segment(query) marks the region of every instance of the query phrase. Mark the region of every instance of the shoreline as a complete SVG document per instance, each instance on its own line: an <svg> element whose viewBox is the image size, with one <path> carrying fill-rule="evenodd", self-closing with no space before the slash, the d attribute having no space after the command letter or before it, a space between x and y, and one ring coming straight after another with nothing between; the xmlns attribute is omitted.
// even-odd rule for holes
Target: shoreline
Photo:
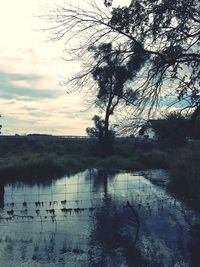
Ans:
<svg viewBox="0 0 200 267"><path fill-rule="evenodd" d="M104 158L98 154L98 148L97 143L92 140L88 139L86 140L78 140L58 143L49 141L13 142L0 142L0 184L3 184L19 180L30 183L39 182L44 183L50 179L56 179L65 175L68 176L82 171L86 169L90 169L94 168L111 170L116 169L127 171L137 171L155 169L166 169L170 174L169 190L174 193L179 197L184 197L188 203L195 203L200 206L200 169L198 165L200 158L200 145L189 145L175 150L167 151L160 148L156 144L136 143L132 140L115 143L113 154Z"/></svg>

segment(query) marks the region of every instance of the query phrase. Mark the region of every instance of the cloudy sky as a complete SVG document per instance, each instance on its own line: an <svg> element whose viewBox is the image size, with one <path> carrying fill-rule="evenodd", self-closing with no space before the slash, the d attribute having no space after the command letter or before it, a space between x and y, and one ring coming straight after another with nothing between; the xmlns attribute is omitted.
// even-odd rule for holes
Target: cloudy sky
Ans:
<svg viewBox="0 0 200 267"><path fill-rule="evenodd" d="M0 49L0 113L2 116L0 122L3 126L2 130L2 134L14 134L43 133L65 135L85 135L85 128L91 125L91 118L95 112L91 110L86 111L82 99L82 95L67 95L64 88L59 86L60 77L68 75L72 67L61 59L64 48L64 44L61 42L54 43L46 41L47 37L47 33L35 30L43 27L43 22L35 16L40 14L43 6L47 4L50 6L56 1L34 0L0 0L0 32L1 36ZM78 0L74 0L72 4L76 4ZM62 3L62 0L56 2ZM124 1L117 1L123 3Z"/></svg>

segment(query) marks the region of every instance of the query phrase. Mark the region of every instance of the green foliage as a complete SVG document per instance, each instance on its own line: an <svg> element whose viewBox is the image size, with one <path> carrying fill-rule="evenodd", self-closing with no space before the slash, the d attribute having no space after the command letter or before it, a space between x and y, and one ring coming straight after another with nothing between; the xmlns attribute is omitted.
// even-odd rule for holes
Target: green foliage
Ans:
<svg viewBox="0 0 200 267"><path fill-rule="evenodd" d="M146 129L151 128L153 128L155 134L159 141L162 146L170 148L174 148L182 145L186 143L186 139L189 135L189 119L181 115L180 113L176 112L172 112L170 113L165 115L164 119L149 120L146 125L143 126L140 130L140 135L144 135Z"/></svg>
<svg viewBox="0 0 200 267"><path fill-rule="evenodd" d="M2 125L0 125L0 135L1 133ZM1 119L1 114L0 117Z"/></svg>
<svg viewBox="0 0 200 267"><path fill-rule="evenodd" d="M157 0L153 1L139 0L132 0L129 6L113 8L110 23L116 32L127 37L127 43L132 44L130 49L132 52L129 57L129 62L130 66L134 66L138 64L138 70L142 65L138 63L141 55L147 58L146 64L149 71L144 86L141 87L145 93L145 97L149 97L149 103L155 104L155 97L158 97L159 92L165 84L165 79L170 77L169 82L173 80L173 96L177 95L179 100L188 100L188 107L192 107L196 106L196 110L200 111L199 106L200 101L199 88L200 70L199 59L199 39L200 33L198 29L200 25L198 5L197 0L190 0L186 2L185 0Z"/></svg>
<svg viewBox="0 0 200 267"><path fill-rule="evenodd" d="M140 150L133 151L126 153L125 148L121 153L112 155L112 156L102 159L98 160L96 167L111 169L132 170L140 170L153 169L157 169L161 168L165 169L169 168L169 155L165 152L157 150L154 150L147 152Z"/></svg>
<svg viewBox="0 0 200 267"><path fill-rule="evenodd" d="M126 82L132 78L132 76L126 65L122 62L122 58L120 56L120 50L113 50L112 46L109 42L109 44L103 44L98 47L93 47L94 53L94 57L98 64L93 68L92 73L93 79L97 82L99 90L97 96L96 105L101 107L103 105L108 106L109 101L112 97L111 103L112 107L110 107L110 113L112 114L114 110L115 106L115 98L119 99L123 98L124 90L124 86ZM98 62L100 58L100 63Z"/></svg>
<svg viewBox="0 0 200 267"><path fill-rule="evenodd" d="M200 170L199 166L200 158L200 144L198 143L193 143L195 144L188 145L177 150L175 154L173 156L171 162L171 182L170 186L173 191L177 192L182 196L186 197L191 203L194 202L199 205L200 203Z"/></svg>
<svg viewBox="0 0 200 267"><path fill-rule="evenodd" d="M6 180L12 178L26 178L27 180L32 179L48 178L49 176L54 177L61 176L65 174L71 173L83 170L88 167L89 163L93 164L96 153L96 148L97 144L95 140L75 140L72 139L64 141L59 142L43 141L23 141L21 140L17 142L8 142L0 141L0 179Z"/></svg>
<svg viewBox="0 0 200 267"><path fill-rule="evenodd" d="M103 135L103 131L105 123L106 122L99 117L100 116L95 115L92 119L94 122L95 127L90 127L86 128L86 133L89 135L87 136L93 137L97 137L95 138L101 139Z"/></svg>
<svg viewBox="0 0 200 267"><path fill-rule="evenodd" d="M179 147L185 144L186 144L187 137L188 138L196 139L200 138L200 123L199 119L197 119L193 121L190 116L184 116L182 115L178 112L172 112L170 113L165 115L164 119L150 120L140 131L140 133L144 134L145 127L146 128L151 127L153 128L158 139L162 145L162 146L171 148L170 147L174 148Z"/></svg>
<svg viewBox="0 0 200 267"><path fill-rule="evenodd" d="M130 157L126 158L119 156L115 155L117 156L112 156L105 159L100 160L98 163L98 167L109 169L130 170L143 170L148 169L148 167L144 165L134 157Z"/></svg>
<svg viewBox="0 0 200 267"><path fill-rule="evenodd" d="M102 158L102 156L98 150L99 145L95 139L75 140L71 139L61 143L57 142L42 141L38 142L37 141L29 142L23 141L17 142L0 142L0 180L5 182L14 179L37 180L42 181L54 177L59 177L63 175L81 171L87 168L102 167L100 168L135 170L166 167L167 165L161 161L166 157L163 153L152 148L148 148L136 145L135 140L131 138L127 140L125 139L116 142L113 151L113 155Z"/></svg>
<svg viewBox="0 0 200 267"><path fill-rule="evenodd" d="M132 90L125 86L126 82L132 78L132 74L129 70L126 64L122 61L120 50L113 49L112 44L108 43L106 44L102 44L98 46L92 46L88 49L93 52L94 58L97 64L92 68L91 73L93 78L96 82L98 88L96 97L94 101L97 107L98 107L104 111L104 120L97 116L93 118L95 125L95 127L86 129L87 133L91 136L99 137L98 138L100 142L101 149L103 154L107 155L112 153L112 148L114 137L114 133L110 126L110 116L114 114L116 107L123 103L126 105L127 103L127 99L131 99L132 102L134 102L136 98L136 94L133 94Z"/></svg>
<svg viewBox="0 0 200 267"><path fill-rule="evenodd" d="M139 154L138 152L137 161L141 163L141 165L148 169L160 169L158 168L168 169L169 167L169 156L166 152L158 150L152 150L154 151L143 153L145 152L141 151L140 152Z"/></svg>
<svg viewBox="0 0 200 267"><path fill-rule="evenodd" d="M68 92L79 91L89 87L87 94L91 92L95 98L94 103L108 113L105 117L105 125L109 124L108 117L116 111L115 107L121 102L134 104L135 113L133 117L137 119L143 113L146 117L152 114L158 106L159 100L167 99L166 104L170 102L169 96L181 102L186 110L191 108L200 115L200 57L199 53L200 35L199 5L197 0L131 0L129 6L120 6L102 11L99 6L92 3L92 9L85 10L78 6L59 6L49 12L50 30L52 34L52 40L59 40L67 37L67 43L73 47L69 55L74 59L82 60L82 69L69 80ZM91 75L98 86L97 92L91 84ZM105 5L110 6L113 2L110 0L104 0ZM81 40L74 48L74 38ZM128 90L127 81L132 84L132 88Z"/></svg>

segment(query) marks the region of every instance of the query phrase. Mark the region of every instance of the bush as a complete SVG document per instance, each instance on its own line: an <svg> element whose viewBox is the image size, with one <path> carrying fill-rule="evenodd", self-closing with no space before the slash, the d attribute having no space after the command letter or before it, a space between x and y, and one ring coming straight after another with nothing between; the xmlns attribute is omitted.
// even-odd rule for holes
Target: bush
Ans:
<svg viewBox="0 0 200 267"><path fill-rule="evenodd" d="M154 169L163 168L165 169L169 167L169 157L167 153L159 150L154 150L151 152L143 153L145 152L141 151L138 153L137 161L139 161L145 168Z"/></svg>
<svg viewBox="0 0 200 267"><path fill-rule="evenodd" d="M200 160L200 144L195 143L197 144L188 145L183 148L178 149L172 158L171 167L171 180L170 187L173 191L174 190L183 196L185 196L196 201L200 201L200 168L199 164Z"/></svg>

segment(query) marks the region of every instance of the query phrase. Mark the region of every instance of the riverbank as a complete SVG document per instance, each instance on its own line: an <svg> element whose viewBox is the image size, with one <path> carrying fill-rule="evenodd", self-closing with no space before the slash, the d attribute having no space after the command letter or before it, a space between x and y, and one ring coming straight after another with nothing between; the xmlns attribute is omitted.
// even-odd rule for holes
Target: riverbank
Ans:
<svg viewBox="0 0 200 267"><path fill-rule="evenodd" d="M102 157L99 153L97 141L93 139L76 140L67 140L63 142L41 141L0 142L0 183L7 183L16 179L26 181L38 181L42 182L46 179L60 177L64 175L70 175L86 169L96 168L117 169L132 171L152 169L165 169L169 170L171 179L169 185L170 191L174 192L178 195L187 199L187 201L200 205L200 170L199 166L200 154L200 144L191 144L176 150L162 150L156 143L148 142L139 143L131 139L118 140L115 144L113 154L107 157Z"/></svg>
<svg viewBox="0 0 200 267"><path fill-rule="evenodd" d="M80 140L74 139L76 140L67 140L63 142L41 141L0 142L0 180L7 181L17 178L18 179L44 179L41 177L58 177L67 174L72 174L88 168L102 168L111 169L134 170L141 170L159 168L168 168L169 161L168 156L165 152L159 150L156 145L149 142L137 143L133 140L120 140L115 143L113 154L107 157L102 157L99 152L97 141L92 139Z"/></svg>

